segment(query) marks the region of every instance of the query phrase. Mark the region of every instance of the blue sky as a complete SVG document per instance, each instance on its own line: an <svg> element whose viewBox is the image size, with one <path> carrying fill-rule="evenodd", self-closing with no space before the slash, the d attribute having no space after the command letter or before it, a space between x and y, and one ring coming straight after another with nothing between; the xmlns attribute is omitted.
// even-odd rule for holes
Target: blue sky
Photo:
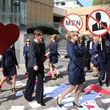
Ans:
<svg viewBox="0 0 110 110"><path fill-rule="evenodd" d="M92 5L92 1L94 0L79 0L79 1L82 5L86 7L87 6L91 6Z"/></svg>

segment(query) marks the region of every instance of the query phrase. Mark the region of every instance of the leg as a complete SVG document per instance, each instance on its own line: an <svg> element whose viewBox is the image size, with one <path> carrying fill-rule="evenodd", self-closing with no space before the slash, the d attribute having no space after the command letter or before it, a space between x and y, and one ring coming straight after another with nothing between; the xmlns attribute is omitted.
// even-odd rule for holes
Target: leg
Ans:
<svg viewBox="0 0 110 110"><path fill-rule="evenodd" d="M76 86L73 86L71 85L65 90L64 91L58 99L58 103L61 104L62 101L65 96L74 90Z"/></svg>
<svg viewBox="0 0 110 110"><path fill-rule="evenodd" d="M5 76L1 79L0 83L0 87L2 87L3 83L7 80L7 76Z"/></svg>
<svg viewBox="0 0 110 110"><path fill-rule="evenodd" d="M28 65L27 67L28 62L28 58L25 58L25 70L26 68L25 76L23 77L28 78Z"/></svg>
<svg viewBox="0 0 110 110"><path fill-rule="evenodd" d="M15 91L16 86L15 88L16 83L16 79L17 75L16 74L12 76L12 91L15 92L16 90Z"/></svg>
<svg viewBox="0 0 110 110"><path fill-rule="evenodd" d="M88 60L86 66L88 70L91 70L90 65L90 60Z"/></svg>
<svg viewBox="0 0 110 110"><path fill-rule="evenodd" d="M3 73L3 77L0 82L0 88L1 88L3 84L7 79L9 75L7 71L8 70L4 68L2 71Z"/></svg>
<svg viewBox="0 0 110 110"><path fill-rule="evenodd" d="M95 67L95 65L91 63L91 67L93 71L93 75L94 77L98 77L98 69L96 65Z"/></svg>
<svg viewBox="0 0 110 110"><path fill-rule="evenodd" d="M36 74L36 72L32 69L34 68L29 68L28 71L29 69L29 74L26 86L24 95L27 100L30 101L32 100L32 96L35 84Z"/></svg>
<svg viewBox="0 0 110 110"><path fill-rule="evenodd" d="M54 66L51 62L49 65L50 72L51 70L52 78L55 78L55 75Z"/></svg>
<svg viewBox="0 0 110 110"><path fill-rule="evenodd" d="M83 88L83 87L82 83L81 85L77 85L75 89L75 95L74 102L78 105L80 105L78 101L80 96L80 94Z"/></svg>
<svg viewBox="0 0 110 110"><path fill-rule="evenodd" d="M28 73L28 65L27 67L28 63L28 57L27 59L26 57L25 62L26 73Z"/></svg>
<svg viewBox="0 0 110 110"><path fill-rule="evenodd" d="M42 72L38 73L37 74L37 78L38 80L36 86L36 98L37 102L41 104L42 106L44 104L43 99L44 86L44 82L43 77L44 79L44 73Z"/></svg>
<svg viewBox="0 0 110 110"><path fill-rule="evenodd" d="M108 57L106 67L106 82L105 80L106 86L109 86L110 82L110 65L109 67L110 63L110 59Z"/></svg>
<svg viewBox="0 0 110 110"><path fill-rule="evenodd" d="M10 83L12 79L12 78L10 74L9 74L8 79Z"/></svg>
<svg viewBox="0 0 110 110"><path fill-rule="evenodd" d="M57 77L63 77L59 70L54 66L54 72Z"/></svg>
<svg viewBox="0 0 110 110"><path fill-rule="evenodd" d="M100 63L100 69L99 80L99 84L102 85L103 85L103 82L102 82L105 78L105 64L101 62Z"/></svg>

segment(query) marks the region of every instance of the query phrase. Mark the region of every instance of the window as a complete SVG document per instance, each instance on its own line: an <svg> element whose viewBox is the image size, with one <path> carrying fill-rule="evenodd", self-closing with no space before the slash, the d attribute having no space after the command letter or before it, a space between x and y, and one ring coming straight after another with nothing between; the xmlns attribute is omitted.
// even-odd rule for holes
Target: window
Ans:
<svg viewBox="0 0 110 110"><path fill-rule="evenodd" d="M14 23L18 25L20 24L24 24L25 23L26 25L25 20L24 18L26 18L26 12L27 8L26 5L27 1L25 0L0 0L0 18L2 23L6 24L10 23Z"/></svg>
<svg viewBox="0 0 110 110"><path fill-rule="evenodd" d="M61 5L65 5L65 2L62 2Z"/></svg>
<svg viewBox="0 0 110 110"><path fill-rule="evenodd" d="M56 2L56 5L59 5L59 2Z"/></svg>

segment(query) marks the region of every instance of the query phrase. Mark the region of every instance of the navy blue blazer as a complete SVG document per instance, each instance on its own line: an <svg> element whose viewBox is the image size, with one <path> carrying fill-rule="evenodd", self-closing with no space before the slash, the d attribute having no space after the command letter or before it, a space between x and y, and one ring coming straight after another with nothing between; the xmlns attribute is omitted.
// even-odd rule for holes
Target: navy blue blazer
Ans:
<svg viewBox="0 0 110 110"><path fill-rule="evenodd" d="M37 65L39 68L40 70L41 66L42 64L43 66L42 57L42 51L40 47L40 44L35 42L34 40L30 45L29 51L28 62L28 67L33 67Z"/></svg>
<svg viewBox="0 0 110 110"><path fill-rule="evenodd" d="M71 62L75 62L71 64L73 65L70 66L78 66L79 68L83 70L84 64L83 63L82 54L82 50L80 46L76 43L74 44L70 41L68 41L67 48L67 52Z"/></svg>
<svg viewBox="0 0 110 110"><path fill-rule="evenodd" d="M84 69L84 65L82 55L82 50L80 46L76 43L74 43L70 41L68 41L67 48L67 52L70 59L70 61L68 65L68 75L69 81L71 85L83 84L83 83L85 80Z"/></svg>

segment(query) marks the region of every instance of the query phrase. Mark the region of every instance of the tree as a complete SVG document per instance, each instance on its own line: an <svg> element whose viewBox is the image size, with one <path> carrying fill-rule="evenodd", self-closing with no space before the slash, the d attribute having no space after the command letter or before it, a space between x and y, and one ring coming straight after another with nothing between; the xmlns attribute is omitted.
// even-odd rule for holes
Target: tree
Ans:
<svg viewBox="0 0 110 110"><path fill-rule="evenodd" d="M93 5L100 5L101 4L101 0L93 0Z"/></svg>
<svg viewBox="0 0 110 110"><path fill-rule="evenodd" d="M99 5L106 4L110 4L110 0L93 0L93 5Z"/></svg>

